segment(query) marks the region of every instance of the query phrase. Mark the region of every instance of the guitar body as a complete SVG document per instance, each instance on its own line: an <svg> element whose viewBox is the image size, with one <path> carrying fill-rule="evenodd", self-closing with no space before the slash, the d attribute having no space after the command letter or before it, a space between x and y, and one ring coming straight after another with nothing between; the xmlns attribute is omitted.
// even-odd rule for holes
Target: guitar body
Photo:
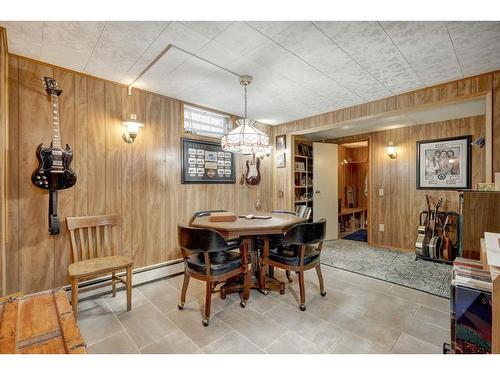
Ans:
<svg viewBox="0 0 500 375"><path fill-rule="evenodd" d="M36 154L39 164L39 165L32 174L31 179L33 184L41 189L50 190L60 190L69 188L75 185L77 178L76 174L70 167L71 162L73 157L73 153L72 149L68 144L64 150L57 148L48 148L41 144L37 147Z"/></svg>
<svg viewBox="0 0 500 375"><path fill-rule="evenodd" d="M429 245L429 256L430 258L439 259L440 257L440 253L441 245L442 241L440 236L435 236L430 240Z"/></svg>
<svg viewBox="0 0 500 375"><path fill-rule="evenodd" d="M451 260L451 245L450 240L449 238L445 236L443 239L442 244L442 253L443 259L447 260Z"/></svg>
<svg viewBox="0 0 500 375"><path fill-rule="evenodd" d="M245 182L249 185L257 185L259 184L261 180L260 171L260 159L256 157L256 160L252 161L252 162L248 160L246 162L246 167Z"/></svg>

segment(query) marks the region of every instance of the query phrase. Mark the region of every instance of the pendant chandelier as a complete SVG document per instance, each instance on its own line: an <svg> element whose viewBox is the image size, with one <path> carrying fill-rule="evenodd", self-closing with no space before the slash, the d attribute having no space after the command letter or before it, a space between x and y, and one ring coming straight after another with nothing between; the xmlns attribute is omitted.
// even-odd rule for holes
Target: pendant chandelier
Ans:
<svg viewBox="0 0 500 375"><path fill-rule="evenodd" d="M269 153L269 137L253 126L257 121L247 118L247 87L252 81L252 76L240 76L240 84L244 86L244 97L245 101L244 112L244 118L236 121L237 127L223 136L221 140L221 146L224 151L243 154L264 154Z"/></svg>

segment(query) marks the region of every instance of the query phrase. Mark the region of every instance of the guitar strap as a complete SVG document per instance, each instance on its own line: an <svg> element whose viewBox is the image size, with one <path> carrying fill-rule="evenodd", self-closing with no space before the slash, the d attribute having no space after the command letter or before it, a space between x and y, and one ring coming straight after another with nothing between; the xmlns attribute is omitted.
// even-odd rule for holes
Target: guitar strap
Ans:
<svg viewBox="0 0 500 375"><path fill-rule="evenodd" d="M57 213L57 208L58 194L57 190L50 190L49 193L49 213L48 211L49 226L48 230L51 235L59 234L60 232L60 224L59 219Z"/></svg>

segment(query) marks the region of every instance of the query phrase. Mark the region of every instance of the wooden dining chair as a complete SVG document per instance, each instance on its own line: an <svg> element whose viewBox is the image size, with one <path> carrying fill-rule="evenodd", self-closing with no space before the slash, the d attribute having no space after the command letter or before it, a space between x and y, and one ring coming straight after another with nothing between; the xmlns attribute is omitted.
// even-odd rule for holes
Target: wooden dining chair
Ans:
<svg viewBox="0 0 500 375"><path fill-rule="evenodd" d="M80 288L81 293L87 291L111 285L113 297L116 297L116 281L126 284L127 296L127 311L131 311L131 296L133 260L124 256L117 255L114 226L118 225L119 215L102 215L100 216L74 217L67 217L66 221L70 236L72 253L72 262L67 269L71 282L72 295L71 304L76 318L78 314L78 305L79 281L91 279L100 276L111 274L111 280L103 285ZM115 273L126 270L126 280Z"/></svg>
<svg viewBox="0 0 500 375"><path fill-rule="evenodd" d="M273 266L288 271L294 272L298 273L300 294L300 310L304 311L306 309L305 302L305 286L304 271L315 267L319 281L321 296L325 296L326 292L324 288L324 283L321 271L320 256L326 229L326 221L323 219L317 222L311 223L304 223L298 224L290 228L285 234L281 245L273 248L269 246L270 242L268 238L264 238L264 245L262 253L261 264L259 272L259 283L265 287L265 276L264 265Z"/></svg>
<svg viewBox="0 0 500 375"><path fill-rule="evenodd" d="M202 322L204 326L208 326L210 317L212 287L214 282L221 282L240 274L244 274L244 288L240 305L245 308L250 292L250 279L251 275L247 245L242 245L241 241L237 244L230 245L221 234L216 231L211 229L197 228L178 226L178 238L185 267L184 279L181 294L181 302L177 305L181 311L184 307L190 277L206 282L206 294L204 314ZM239 247L240 251L236 251Z"/></svg>

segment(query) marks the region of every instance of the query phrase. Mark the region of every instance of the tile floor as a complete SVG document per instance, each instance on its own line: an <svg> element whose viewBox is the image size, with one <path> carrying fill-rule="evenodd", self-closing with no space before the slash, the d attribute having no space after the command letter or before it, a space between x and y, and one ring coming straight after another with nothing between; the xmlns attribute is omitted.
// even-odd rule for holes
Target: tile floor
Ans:
<svg viewBox="0 0 500 375"><path fill-rule="evenodd" d="M327 292L325 297L319 296L318 283L314 269L306 273L306 312L298 310L298 287L295 276L293 284L288 284L285 296L273 291L266 297L253 289L246 308L240 308L238 294L229 295L224 301L214 294L212 301L212 316L208 328L201 325L201 312L204 302L204 284L191 278L187 301L184 311L177 310L182 276L157 281L133 288L133 308L130 313L125 311L125 294L121 290L114 299L109 295L80 302L78 323L90 353L438 353L442 353L442 342L449 342L449 300L326 266L322 266ZM284 275L277 270L277 277L285 280Z"/></svg>

